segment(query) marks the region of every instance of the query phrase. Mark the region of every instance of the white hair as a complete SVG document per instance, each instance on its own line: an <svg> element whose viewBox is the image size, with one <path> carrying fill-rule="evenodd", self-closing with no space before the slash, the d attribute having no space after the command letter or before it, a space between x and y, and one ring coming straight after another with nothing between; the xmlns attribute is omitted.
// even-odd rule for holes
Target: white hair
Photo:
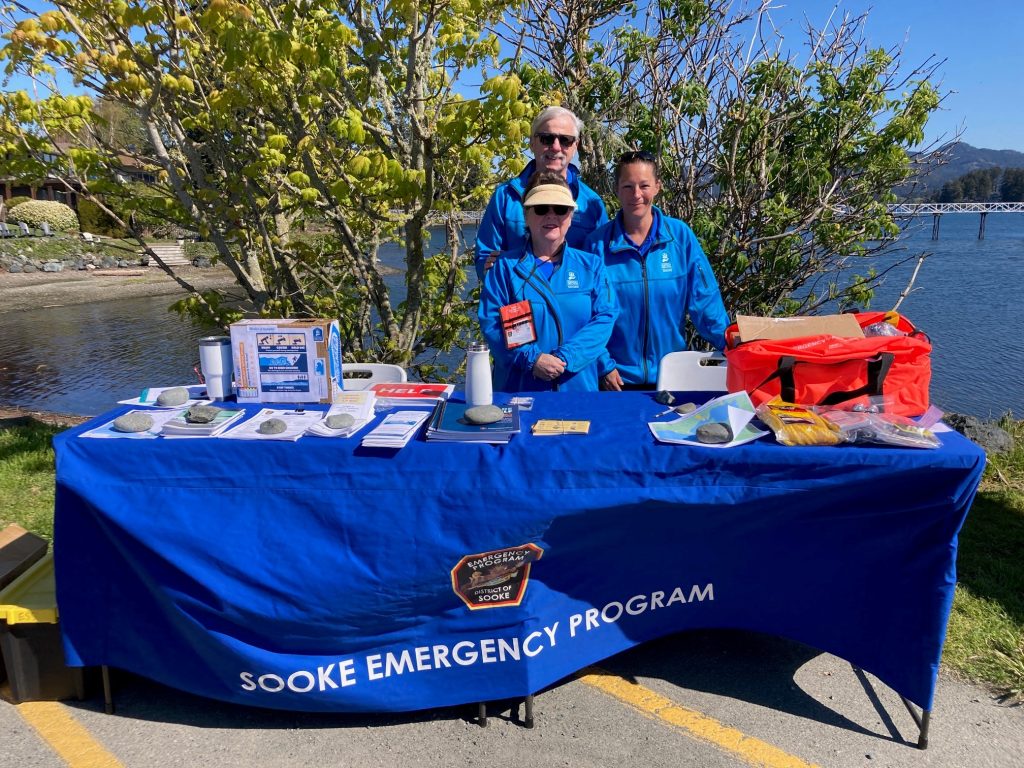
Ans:
<svg viewBox="0 0 1024 768"><path fill-rule="evenodd" d="M582 133L584 125L582 121L571 111L561 106L547 106L540 111L534 119L531 128L531 136L535 135L540 127L548 121L554 118L564 116L569 117L573 122L576 128L576 133L577 137Z"/></svg>

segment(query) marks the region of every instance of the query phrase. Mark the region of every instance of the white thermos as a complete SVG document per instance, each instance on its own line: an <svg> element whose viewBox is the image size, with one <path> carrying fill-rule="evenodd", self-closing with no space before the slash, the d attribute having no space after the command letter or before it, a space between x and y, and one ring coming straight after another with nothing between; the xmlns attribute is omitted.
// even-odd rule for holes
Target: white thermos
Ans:
<svg viewBox="0 0 1024 768"><path fill-rule="evenodd" d="M215 400L223 400L232 393L233 364L230 338L225 336L212 336L199 339L200 365L206 387L208 397Z"/></svg>
<svg viewBox="0 0 1024 768"><path fill-rule="evenodd" d="M471 343L467 350L465 391L466 401L469 406L489 405L493 403L491 366L488 345L481 343Z"/></svg>

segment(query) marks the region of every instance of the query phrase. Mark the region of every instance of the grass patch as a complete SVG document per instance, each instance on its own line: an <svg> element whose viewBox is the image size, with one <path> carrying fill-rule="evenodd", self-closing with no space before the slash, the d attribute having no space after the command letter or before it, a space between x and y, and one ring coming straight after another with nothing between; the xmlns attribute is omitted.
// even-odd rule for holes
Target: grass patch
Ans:
<svg viewBox="0 0 1024 768"><path fill-rule="evenodd" d="M985 682L1004 692L1008 698L1019 701L1024 699L1024 569L1021 565L1024 554L1024 422L1004 418L1000 425L1015 438L1015 450L1007 455L991 455L980 489L960 535L958 565L958 585L944 649L944 664L969 680Z"/></svg>
<svg viewBox="0 0 1024 768"><path fill-rule="evenodd" d="M943 656L943 665L959 677L993 687L1011 701L1024 701L1024 568L1021 564L1024 553L1024 421L1004 420L1001 425L1014 436L1017 448L1007 456L991 456L982 484L960 536L957 585ZM0 428L0 528L13 521L48 540L53 540L54 456L50 439L66 427L30 422Z"/></svg>
<svg viewBox="0 0 1024 768"><path fill-rule="evenodd" d="M51 443L52 437L66 428L31 421L8 428L0 427L0 529L10 523L16 523L52 542L55 478L54 455Z"/></svg>

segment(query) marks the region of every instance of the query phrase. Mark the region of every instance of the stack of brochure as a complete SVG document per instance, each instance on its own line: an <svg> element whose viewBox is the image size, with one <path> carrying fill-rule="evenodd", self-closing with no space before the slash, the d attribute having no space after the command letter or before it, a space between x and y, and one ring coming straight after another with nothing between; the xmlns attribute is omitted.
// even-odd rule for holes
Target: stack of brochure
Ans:
<svg viewBox="0 0 1024 768"><path fill-rule="evenodd" d="M361 447L377 447L400 448L408 443L431 414L428 410L403 410L388 414L382 422L363 437Z"/></svg>
<svg viewBox="0 0 1024 768"><path fill-rule="evenodd" d="M338 399L321 419L309 427L306 434L323 437L349 437L361 429L373 419L376 397L374 392L370 390L344 391L339 395ZM343 429L332 429L326 425L327 416L349 414L354 420L352 425Z"/></svg>
<svg viewBox="0 0 1024 768"><path fill-rule="evenodd" d="M255 416L224 433L220 436L228 439L295 441L305 434L309 428L321 419L321 411L307 411L303 408L282 409L263 408ZM260 428L263 422L273 418L283 422L285 426L282 432L268 433L261 432Z"/></svg>
<svg viewBox="0 0 1024 768"><path fill-rule="evenodd" d="M503 418L496 422L488 424L473 424L466 420L464 414L470 406L464 403L442 402L436 407L426 434L426 439L432 441L471 442L482 442L496 444L507 444L512 436L520 431L520 420L519 407L515 405L502 406Z"/></svg>
<svg viewBox="0 0 1024 768"><path fill-rule="evenodd" d="M185 415L189 409L183 408L167 421L163 425L160 431L161 436L168 437L210 437L217 436L237 421L245 416L245 410L220 409L213 421L206 423L191 423L185 420Z"/></svg>
<svg viewBox="0 0 1024 768"><path fill-rule="evenodd" d="M414 406L415 405L430 405L440 401L447 400L454 390L454 385L434 383L404 382L402 383L379 383L371 385L368 389L376 394L377 406L381 408Z"/></svg>

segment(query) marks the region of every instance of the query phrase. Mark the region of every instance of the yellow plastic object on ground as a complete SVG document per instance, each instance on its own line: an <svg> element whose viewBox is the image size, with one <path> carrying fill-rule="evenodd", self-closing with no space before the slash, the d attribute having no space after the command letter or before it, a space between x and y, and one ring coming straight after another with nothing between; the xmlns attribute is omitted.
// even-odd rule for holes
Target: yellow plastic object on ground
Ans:
<svg viewBox="0 0 1024 768"><path fill-rule="evenodd" d="M36 563L0 593L0 621L6 621L7 625L38 623L54 624L58 622L58 613L56 603L53 557L52 550Z"/></svg>

